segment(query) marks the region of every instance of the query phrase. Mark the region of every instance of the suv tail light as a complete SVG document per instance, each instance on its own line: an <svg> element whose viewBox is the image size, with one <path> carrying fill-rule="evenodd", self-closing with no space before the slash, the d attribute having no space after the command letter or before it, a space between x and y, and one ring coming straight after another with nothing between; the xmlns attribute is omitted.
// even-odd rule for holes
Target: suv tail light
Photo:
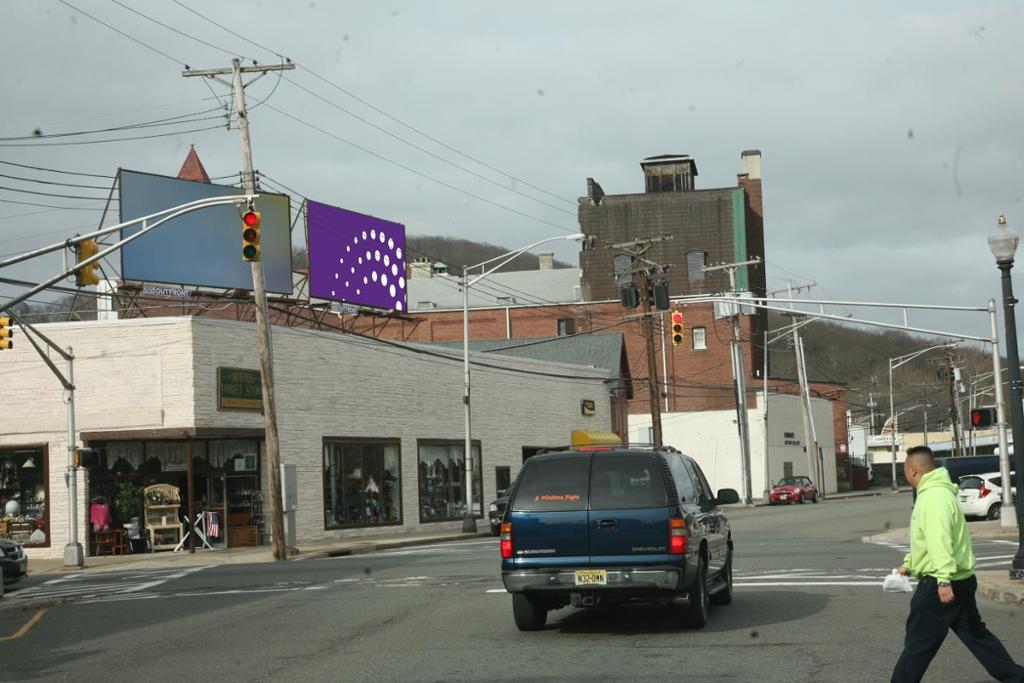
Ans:
<svg viewBox="0 0 1024 683"><path fill-rule="evenodd" d="M979 499L985 497L993 491L988 488L983 483L979 490Z"/></svg>
<svg viewBox="0 0 1024 683"><path fill-rule="evenodd" d="M512 537L512 526L510 522L506 522L501 525L500 545L501 559L511 559L513 554Z"/></svg>
<svg viewBox="0 0 1024 683"><path fill-rule="evenodd" d="M684 518L670 518L670 529L669 550L671 555L681 555L686 553L688 540L686 522Z"/></svg>

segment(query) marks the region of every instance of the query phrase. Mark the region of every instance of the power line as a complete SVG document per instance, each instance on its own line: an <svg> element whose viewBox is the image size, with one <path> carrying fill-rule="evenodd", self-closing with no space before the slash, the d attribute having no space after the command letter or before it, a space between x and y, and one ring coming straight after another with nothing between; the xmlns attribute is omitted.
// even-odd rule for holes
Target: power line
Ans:
<svg viewBox="0 0 1024 683"><path fill-rule="evenodd" d="M46 143L0 143L0 147L31 147L38 148L59 146L86 145L105 143L134 141L182 135L207 131L222 128L221 125L156 134L96 140L80 141L73 141Z"/></svg>
<svg viewBox="0 0 1024 683"><path fill-rule="evenodd" d="M4 178L18 181L49 185L87 189L92 189L109 190L110 188L106 186L102 186L88 185L55 181L51 181L4 174L0 173L0 178Z"/></svg>
<svg viewBox="0 0 1024 683"><path fill-rule="evenodd" d="M40 171L62 174L110 179L114 179L115 176L90 173L69 171L36 166L0 160L0 164Z"/></svg>
<svg viewBox="0 0 1024 683"><path fill-rule="evenodd" d="M233 58L242 56L196 37L149 16L117 0L110 0L115 4L130 12L177 34L218 51L224 53Z"/></svg>
<svg viewBox="0 0 1024 683"><path fill-rule="evenodd" d="M91 130L46 134L6 137L0 137L0 142L7 142L27 140L36 140L94 134L172 125L210 120L221 117L220 115L200 118L195 118L211 112L221 110L220 106L202 111L189 113L155 120Z"/></svg>
<svg viewBox="0 0 1024 683"><path fill-rule="evenodd" d="M387 129L365 118L318 94L289 78L284 77L285 81L313 97L373 128L401 142L438 160L477 178L503 189L531 200L558 211L574 216L575 212L569 210L507 186L493 179L450 160Z"/></svg>
<svg viewBox="0 0 1024 683"><path fill-rule="evenodd" d="M183 61L179 60L139 39L114 27L110 24L76 7L65 0L57 0L58 2L104 26L113 31L134 42L148 50L157 54L173 62L178 65L188 67Z"/></svg>
<svg viewBox="0 0 1024 683"><path fill-rule="evenodd" d="M5 199L0 198L0 203L30 206L45 207L50 209L69 210L78 210L101 211L104 210L99 207L77 206L63 206L33 202L29 202ZM102 199L97 199L94 201L106 201ZM43 213L41 212L32 212L35 213Z"/></svg>
<svg viewBox="0 0 1024 683"><path fill-rule="evenodd" d="M502 175L516 182L556 199L574 206L575 202L531 183L472 156L408 123L335 83L305 66L297 63L296 67L310 74L310 75L374 111L425 138L477 164ZM171 0L176 4L202 19L230 34L258 48L284 59L281 53L257 42L246 36L242 35L204 15L178 0Z"/></svg>
<svg viewBox="0 0 1024 683"><path fill-rule="evenodd" d="M573 233L574 231L553 222L532 215L461 188L417 170L400 162L391 159L382 154L376 152L328 131L267 103L267 108L291 120L390 164L430 181L475 199L520 216L555 228L568 233Z"/></svg>
<svg viewBox="0 0 1024 683"><path fill-rule="evenodd" d="M100 201L106 200L102 197L98 197L79 195L72 195L57 193L53 193L15 188L0 185L0 190L34 195L72 199L94 199Z"/></svg>

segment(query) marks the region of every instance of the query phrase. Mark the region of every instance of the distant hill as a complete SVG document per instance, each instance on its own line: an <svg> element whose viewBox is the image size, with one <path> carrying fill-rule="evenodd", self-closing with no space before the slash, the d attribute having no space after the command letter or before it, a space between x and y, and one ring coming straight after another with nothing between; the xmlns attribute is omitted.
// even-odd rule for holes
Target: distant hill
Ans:
<svg viewBox="0 0 1024 683"><path fill-rule="evenodd" d="M435 262L439 261L445 263L452 273L460 272L464 265L474 265L509 252L510 248L470 240L440 236L416 236L408 235L406 244L409 259L428 258ZM537 270L539 266L539 258L535 252L522 255L503 267L503 271L514 271ZM304 267L308 263L304 249L294 253L295 267ZM565 268L576 267L571 264L555 260L555 268Z"/></svg>
<svg viewBox="0 0 1024 683"><path fill-rule="evenodd" d="M891 330L880 330L828 322L813 322L801 328L810 380L843 383L850 386L850 407L855 421L871 412L868 403L873 393L879 428L889 414L888 359L942 343L939 338L926 338ZM897 369L894 375L895 400L897 411L919 404L930 403L932 407L928 409L929 429L937 428L940 421L949 420L950 400L947 383L938 376L943 364L936 363L944 358L942 351L934 351ZM956 352L962 372L962 380L969 389L969 379L991 371L991 356L977 345L962 344ZM791 339L778 340L769 349L769 376L775 378L796 378L795 355ZM920 430L923 425L923 409L916 409L900 420L901 428ZM792 318L773 313L769 317L769 328L774 330L790 323ZM980 398L981 405L992 405L991 396Z"/></svg>

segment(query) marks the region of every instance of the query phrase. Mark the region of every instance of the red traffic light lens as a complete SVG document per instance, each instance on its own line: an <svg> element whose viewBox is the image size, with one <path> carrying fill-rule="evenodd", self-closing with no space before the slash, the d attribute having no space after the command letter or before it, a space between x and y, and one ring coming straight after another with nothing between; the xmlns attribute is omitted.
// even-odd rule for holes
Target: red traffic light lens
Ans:
<svg viewBox="0 0 1024 683"><path fill-rule="evenodd" d="M675 324L681 324L683 321L683 314L678 311L672 313L672 322Z"/></svg>
<svg viewBox="0 0 1024 683"><path fill-rule="evenodd" d="M243 223L247 226L253 227L259 224L260 219L259 215L255 212L249 211L242 215Z"/></svg>
<svg viewBox="0 0 1024 683"><path fill-rule="evenodd" d="M243 238L245 241L252 242L257 240L258 234L256 230L252 228L249 228L243 231Z"/></svg>
<svg viewBox="0 0 1024 683"><path fill-rule="evenodd" d="M970 415L971 421L974 426L980 425L982 421L982 414L980 410L973 410Z"/></svg>

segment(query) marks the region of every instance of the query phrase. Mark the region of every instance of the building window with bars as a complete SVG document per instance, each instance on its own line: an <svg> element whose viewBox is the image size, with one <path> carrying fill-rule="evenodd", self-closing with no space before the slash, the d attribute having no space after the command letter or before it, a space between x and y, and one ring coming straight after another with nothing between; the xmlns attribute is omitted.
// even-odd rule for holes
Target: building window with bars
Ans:
<svg viewBox="0 0 1024 683"><path fill-rule="evenodd" d="M576 320L572 318L557 319L557 336L567 336L576 334Z"/></svg>
<svg viewBox="0 0 1024 683"><path fill-rule="evenodd" d="M704 268L706 264L706 252L702 250L693 250L686 253L687 262L688 278L690 283L702 283L705 279L705 275Z"/></svg>

